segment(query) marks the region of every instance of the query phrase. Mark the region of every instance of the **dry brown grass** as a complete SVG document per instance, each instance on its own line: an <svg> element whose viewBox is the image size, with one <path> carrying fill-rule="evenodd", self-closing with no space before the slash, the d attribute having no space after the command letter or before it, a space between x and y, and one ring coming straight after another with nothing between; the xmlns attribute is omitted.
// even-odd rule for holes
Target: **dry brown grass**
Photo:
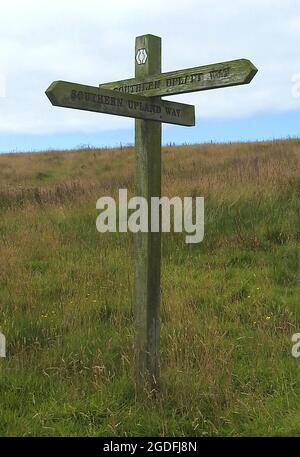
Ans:
<svg viewBox="0 0 300 457"><path fill-rule="evenodd" d="M250 143L189 145L163 148L163 169L162 182L164 195L192 194L221 197L229 193L231 198L234 192L238 197L241 193L268 192L272 189L277 189L283 183L298 181L300 174L300 140L283 140L279 141ZM134 188L134 152L132 148L115 149L84 149L75 151L35 153L0 154L0 207L5 208L29 204L59 204L69 201L86 201L98 194L100 196L106 193L115 194L119 188L127 188L132 192Z"/></svg>

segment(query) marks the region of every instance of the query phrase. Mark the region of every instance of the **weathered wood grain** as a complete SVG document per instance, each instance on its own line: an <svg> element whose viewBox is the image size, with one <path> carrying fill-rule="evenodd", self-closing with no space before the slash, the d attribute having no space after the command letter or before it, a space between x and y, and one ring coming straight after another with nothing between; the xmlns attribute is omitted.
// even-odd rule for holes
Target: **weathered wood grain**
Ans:
<svg viewBox="0 0 300 457"><path fill-rule="evenodd" d="M230 61L163 73L157 73L153 75L142 75L138 77L119 81L102 84L98 87L110 89L123 93L138 94L152 97L178 94L213 89L250 83L258 70L248 59L239 59Z"/></svg>
<svg viewBox="0 0 300 457"><path fill-rule="evenodd" d="M160 303L160 275L161 253L161 233L151 233L151 214L149 210L148 216L149 233L136 233L136 302L135 306L136 324L136 343L135 348L138 388L148 386L152 389L158 388L159 373L160 319L159 315ZM136 194L147 199L149 209L151 197L161 197L161 124L146 120L135 120L136 175ZM145 49L148 56L145 64L139 65L136 61L135 74L137 78L161 72L161 38L151 35L145 35L136 38L136 54L139 49ZM155 103L160 103L159 99L155 99Z"/></svg>
<svg viewBox="0 0 300 457"><path fill-rule="evenodd" d="M139 95L125 94L110 90L64 81L54 81L45 92L47 96L53 105L63 107L97 112L122 116L140 119L145 119L173 124L188 126L195 126L195 110L193 106L185 104L156 99L150 100L146 97Z"/></svg>

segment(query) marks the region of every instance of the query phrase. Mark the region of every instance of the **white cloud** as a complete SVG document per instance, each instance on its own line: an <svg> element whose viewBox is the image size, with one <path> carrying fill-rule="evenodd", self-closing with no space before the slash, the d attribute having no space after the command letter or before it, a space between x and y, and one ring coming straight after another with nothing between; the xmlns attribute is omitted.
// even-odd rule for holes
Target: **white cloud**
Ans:
<svg viewBox="0 0 300 457"><path fill-rule="evenodd" d="M250 85L184 95L172 99L196 104L196 112L199 117L220 118L245 117L268 111L275 112L300 108L300 99L292 96L292 75L300 71L299 51L300 13L297 0L253 0L249 3L242 0L228 0L213 7L210 0L154 0L150 2L143 0L111 0L104 2L93 0L54 0L47 2L32 0L12 0L1 4L0 53L0 74L5 76L6 84L5 98L0 98L0 132L22 133L85 132L129 127L133 124L131 120L117 117L52 107L44 93L51 81L61 79L95 85L101 82L131 77L134 69L134 37L148 32L163 37L163 70L167 71L243 57L250 58L260 71Z"/></svg>

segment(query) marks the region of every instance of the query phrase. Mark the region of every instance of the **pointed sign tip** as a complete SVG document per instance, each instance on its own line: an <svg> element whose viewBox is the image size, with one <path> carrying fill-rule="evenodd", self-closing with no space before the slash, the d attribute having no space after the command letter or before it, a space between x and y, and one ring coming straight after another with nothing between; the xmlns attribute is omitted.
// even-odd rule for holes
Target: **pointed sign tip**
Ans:
<svg viewBox="0 0 300 457"><path fill-rule="evenodd" d="M258 70L256 66L248 59L243 59L247 64L248 65L250 70L248 75L245 81L246 84L250 83L256 74L257 74Z"/></svg>
<svg viewBox="0 0 300 457"><path fill-rule="evenodd" d="M55 105L56 103L56 99L54 95L54 93L55 89L59 82L60 81L55 81L50 84L50 86L46 89L45 93L52 105Z"/></svg>
<svg viewBox="0 0 300 457"><path fill-rule="evenodd" d="M247 79L247 83L250 83L257 73L258 71L257 67L255 67L255 65L251 63L251 70Z"/></svg>

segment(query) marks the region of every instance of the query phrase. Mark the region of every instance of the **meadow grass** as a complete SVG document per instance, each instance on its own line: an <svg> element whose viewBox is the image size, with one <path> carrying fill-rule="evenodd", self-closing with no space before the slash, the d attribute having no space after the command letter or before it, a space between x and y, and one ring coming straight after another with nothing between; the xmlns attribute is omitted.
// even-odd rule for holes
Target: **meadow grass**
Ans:
<svg viewBox="0 0 300 457"><path fill-rule="evenodd" d="M299 261L300 219L300 139L259 143L195 145L163 148L163 195L176 196L198 195L205 197L205 239L200 245L185 245L184 234L163 234L161 329L161 391L157 397L136 398L134 386L133 344L134 340L133 290L134 286L134 246L132 234L99 234L96 229L96 200L103 195L117 196L118 188L127 188L134 194L134 152L131 148L109 149L86 149L75 151L0 155L0 291L0 329L7 337L7 358L0 360L0 435L5 436L118 436L122 435L207 436L300 435L300 362L291 355L292 335L300 331L299 295L300 289Z"/></svg>

